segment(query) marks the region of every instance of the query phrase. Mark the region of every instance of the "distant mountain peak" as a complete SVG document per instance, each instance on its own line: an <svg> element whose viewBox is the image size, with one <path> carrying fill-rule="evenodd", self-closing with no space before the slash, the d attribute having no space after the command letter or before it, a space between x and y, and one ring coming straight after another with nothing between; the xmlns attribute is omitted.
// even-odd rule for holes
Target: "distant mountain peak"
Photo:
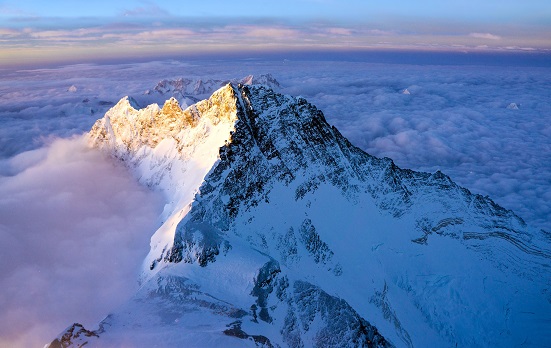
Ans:
<svg viewBox="0 0 551 348"><path fill-rule="evenodd" d="M262 74L257 76L253 75L249 75L241 79L240 84L245 85L262 85L273 89L281 87L279 83L272 75L268 73L269 74Z"/></svg>
<svg viewBox="0 0 551 348"><path fill-rule="evenodd" d="M520 104L514 103L510 103L507 107L507 109L514 110L518 110L520 108Z"/></svg>
<svg viewBox="0 0 551 348"><path fill-rule="evenodd" d="M398 168L389 158L377 159L354 146L326 121L322 112L303 98L282 95L265 86L226 84L209 98L182 110L174 98L166 102L161 110L156 104L138 110L121 101L98 120L90 132L91 143L125 162L141 182L164 193L166 202L162 225L151 238L151 250L143 264L142 286L130 302L100 323L103 331L88 341L116 347L129 337L127 328L140 327L139 344L190 344L225 346L259 345L264 346L386 347L391 346L496 346L544 343L551 337L545 327L551 312L550 243L512 212L479 195L473 194L439 171L431 174ZM522 293L531 300L525 302L518 294Z"/></svg>
<svg viewBox="0 0 551 348"><path fill-rule="evenodd" d="M154 92L164 95L181 96L202 96L206 94L209 94L229 83L247 85L263 85L272 89L276 89L281 87L278 81L270 74L263 74L259 75L249 75L240 79L223 80L211 79L192 79L188 78L166 79L159 81L152 91L150 90L146 91L145 94L150 94Z"/></svg>
<svg viewBox="0 0 551 348"><path fill-rule="evenodd" d="M125 109L123 108L129 109L133 109L138 110L141 108L138 102L133 98L129 96L126 96L122 98L114 105L118 109Z"/></svg>

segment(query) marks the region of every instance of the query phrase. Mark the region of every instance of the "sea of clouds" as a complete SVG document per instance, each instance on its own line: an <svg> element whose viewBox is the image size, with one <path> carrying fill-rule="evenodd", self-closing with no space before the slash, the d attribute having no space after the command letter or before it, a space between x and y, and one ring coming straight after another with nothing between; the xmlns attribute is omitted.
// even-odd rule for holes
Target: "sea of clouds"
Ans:
<svg viewBox="0 0 551 348"><path fill-rule="evenodd" d="M5 176L0 177L0 243L2 250L0 257L0 281L2 292L0 299L0 347L39 347L52 340L62 330L76 321L93 326L114 308L127 299L137 288L138 269L149 248L149 238L158 225L156 221L162 207L160 198L131 179L126 168L87 146L86 138L57 139L44 147L17 155L2 163Z"/></svg>
<svg viewBox="0 0 551 348"><path fill-rule="evenodd" d="M34 346L44 344L73 322L82 322L92 327L113 308L131 295L136 286L137 273L149 247L149 238L156 228L162 207L161 196L139 185L125 167L87 146L83 133L125 94L144 101L143 91L150 90L162 79L190 78L205 79L227 79L270 73L281 83L281 92L304 97L323 111L327 119L357 146L373 155L391 157L399 167L432 172L440 169L459 184L474 192L489 196L502 206L513 210L533 226L551 231L551 106L548 99L551 88L551 68L522 66L433 65L398 63L394 64L319 60L277 60L248 59L216 61L158 61L145 63L83 64L44 69L0 70L0 196L0 283L3 293L0 304L0 346Z"/></svg>

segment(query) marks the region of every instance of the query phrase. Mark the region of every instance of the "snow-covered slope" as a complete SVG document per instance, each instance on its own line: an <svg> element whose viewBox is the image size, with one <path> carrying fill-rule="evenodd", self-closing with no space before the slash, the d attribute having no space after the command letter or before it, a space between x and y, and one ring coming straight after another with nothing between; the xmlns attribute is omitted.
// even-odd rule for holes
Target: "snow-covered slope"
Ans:
<svg viewBox="0 0 551 348"><path fill-rule="evenodd" d="M137 111L135 102L130 98L126 97L106 113L105 117L97 121L90 133L91 142L125 162L132 167L140 182L163 192L167 202L162 217L165 222L152 238L151 252L148 261L157 257L158 249L163 250L174 241L174 226L189 211L192 200L207 173L217 160L219 148L226 143L237 119L236 106L226 102L234 97L231 89L220 89L207 100L202 101L182 111L174 97L169 99L161 109L156 103Z"/></svg>
<svg viewBox="0 0 551 348"><path fill-rule="evenodd" d="M164 192L167 201L163 224L152 238L151 251L143 266L142 287L127 304L111 313L93 332L73 324L49 346L89 344L93 346L283 346L366 347L543 346L551 342L551 237L530 228L512 212L495 204L491 199L470 193L440 172L431 174L399 169L389 158L378 159L351 145L335 128L327 124L322 113L304 99L277 94L267 87L226 85L208 99L181 111L173 98L161 109L155 105L136 111L130 99L123 99L95 124L89 135L92 143L124 161L142 182Z"/></svg>

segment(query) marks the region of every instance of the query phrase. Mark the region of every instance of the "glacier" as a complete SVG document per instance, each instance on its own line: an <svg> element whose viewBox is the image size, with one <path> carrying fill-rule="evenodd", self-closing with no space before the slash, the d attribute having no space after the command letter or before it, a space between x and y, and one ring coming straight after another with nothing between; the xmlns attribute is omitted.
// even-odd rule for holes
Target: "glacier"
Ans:
<svg viewBox="0 0 551 348"><path fill-rule="evenodd" d="M49 347L90 345L104 347L135 346L175 346L388 347L462 346L545 347L551 340L551 235L526 225L518 216L494 203L490 198L470 193L441 172L427 173L398 168L391 159L373 157L353 145L325 120L323 113L303 98L278 94L266 86L227 84L205 99L183 110L173 97L160 107L154 103L141 110L131 98L124 98L96 122L89 134L89 143L125 163L141 183L161 192L166 200L161 226L151 237L151 249L143 264L139 290L126 304L114 310L92 330L75 323L53 340Z"/></svg>

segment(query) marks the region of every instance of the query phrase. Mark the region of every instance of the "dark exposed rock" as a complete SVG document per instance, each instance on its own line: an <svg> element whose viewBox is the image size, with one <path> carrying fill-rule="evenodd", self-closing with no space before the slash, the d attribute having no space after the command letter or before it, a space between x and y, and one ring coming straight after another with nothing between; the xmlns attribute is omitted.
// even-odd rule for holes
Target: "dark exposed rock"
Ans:
<svg viewBox="0 0 551 348"><path fill-rule="evenodd" d="M274 280L277 274L281 272L279 265L276 260L270 260L260 269L254 283L254 287L251 293L252 296L257 297L257 300L255 310L259 308L258 318L268 323L273 322L267 307L267 298L273 290L275 281ZM253 314L256 318L256 313Z"/></svg>
<svg viewBox="0 0 551 348"><path fill-rule="evenodd" d="M473 194L456 184L447 176L439 171L433 174L398 168L389 158L379 159L354 146L333 127L327 123L322 112L302 98L295 98L278 94L263 86L232 86L234 98L231 102L236 104L238 120L227 144L220 148L220 160L207 177L200 189L189 218L182 220L178 227L173 247L165 256L165 260L171 262L198 262L203 266L215 260L223 240L223 235L237 215L269 200L269 194L275 182L282 182L288 185L292 182L296 185L295 200L301 200L315 192L321 183L328 183L340 190L343 195L353 202L360 192L368 192L381 210L395 217L399 217L410 211L416 201L435 200L443 205L443 211L450 200L466 207L463 216L437 216L432 214L418 217L418 226L421 236L412 241L426 245L428 236L434 232L460 239L450 227L464 220L466 216L490 230L496 226L523 226L524 222L512 212L501 207L488 198ZM331 258L331 252L321 240L315 241L315 235L304 237L302 229L299 234L317 262L324 262ZM217 221L216 226L205 225L202 221ZM219 200L221 195L229 197L225 203ZM191 238L199 233L202 237L198 239ZM315 172L309 168L324 168ZM436 192L447 192L444 197ZM431 225L424 228L425 220ZM443 223L451 218L453 223Z"/></svg>
<svg viewBox="0 0 551 348"><path fill-rule="evenodd" d="M289 340L294 341L292 333L298 330L307 331L317 316L325 323L323 328L317 332L311 344L316 347L393 347L378 331L375 327L358 315L344 300L331 296L319 288L305 281L295 281L293 291L293 305L289 309L293 308L293 313L288 313L286 321L286 329L289 333ZM296 325L298 320L300 326Z"/></svg>
<svg viewBox="0 0 551 348"><path fill-rule="evenodd" d="M98 332L96 331L90 331L84 328L82 324L76 323L66 329L60 336L52 341L47 347L52 348L82 347L88 344L89 338L94 337L99 337ZM101 334L101 330L97 330L100 331Z"/></svg>
<svg viewBox="0 0 551 348"><path fill-rule="evenodd" d="M261 347L271 348L275 346L273 346L268 338L262 335L250 335L244 332L241 328L241 321L237 321L230 324L228 329L222 332L226 335L236 337L242 339L250 339L254 341L256 347Z"/></svg>

